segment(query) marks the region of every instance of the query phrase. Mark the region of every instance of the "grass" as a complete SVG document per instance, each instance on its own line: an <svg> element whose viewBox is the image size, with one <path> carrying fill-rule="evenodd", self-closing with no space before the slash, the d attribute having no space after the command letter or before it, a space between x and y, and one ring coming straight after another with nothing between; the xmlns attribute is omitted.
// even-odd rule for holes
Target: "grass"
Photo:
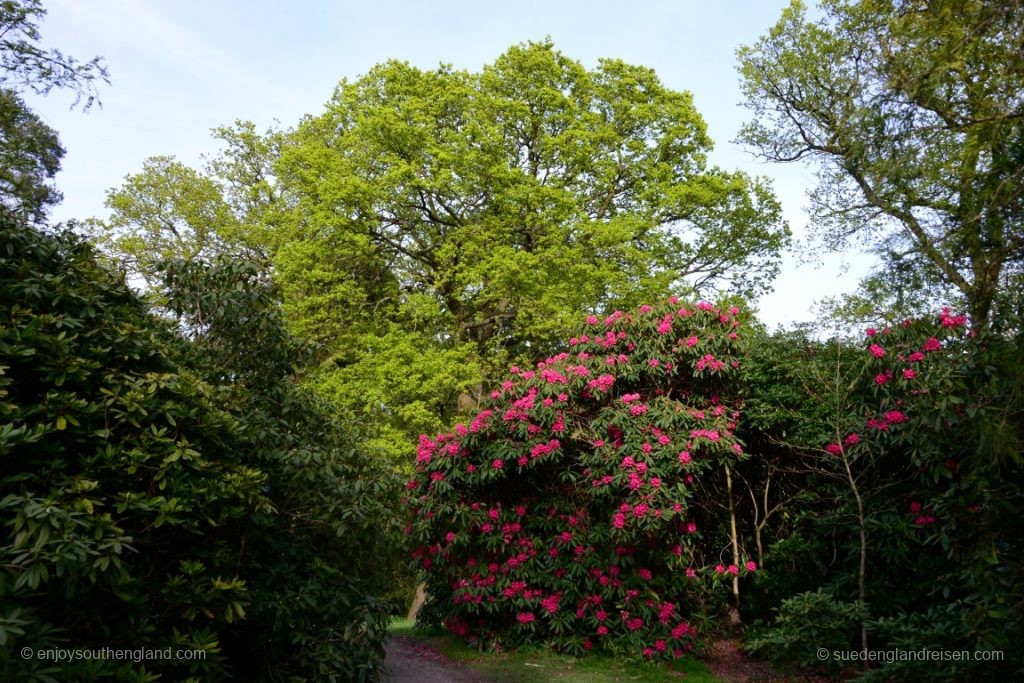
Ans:
<svg viewBox="0 0 1024 683"><path fill-rule="evenodd" d="M432 646L450 659L459 661L497 683L568 681L587 683L633 682L642 683L679 683L682 679L688 682L709 683L717 680L702 662L692 657L685 658L669 666L622 660L599 654L577 657L556 653L539 647L504 653L482 653L469 647L460 639L444 632L417 630L411 621L394 620L389 628L389 634L414 637Z"/></svg>

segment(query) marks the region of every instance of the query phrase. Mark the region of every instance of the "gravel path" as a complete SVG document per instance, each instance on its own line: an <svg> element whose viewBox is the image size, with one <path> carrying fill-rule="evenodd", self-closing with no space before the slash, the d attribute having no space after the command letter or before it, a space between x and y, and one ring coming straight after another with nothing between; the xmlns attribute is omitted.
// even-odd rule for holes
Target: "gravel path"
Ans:
<svg viewBox="0 0 1024 683"><path fill-rule="evenodd" d="M433 648L414 638L393 635L387 642L385 661L386 673L383 679L384 683L487 683L487 679L458 662L449 659Z"/></svg>

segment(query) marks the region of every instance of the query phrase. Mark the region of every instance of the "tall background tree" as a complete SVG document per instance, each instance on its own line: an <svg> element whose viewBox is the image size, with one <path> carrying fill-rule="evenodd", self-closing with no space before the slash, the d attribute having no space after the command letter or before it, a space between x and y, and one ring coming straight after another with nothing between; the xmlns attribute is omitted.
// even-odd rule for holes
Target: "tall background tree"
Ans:
<svg viewBox="0 0 1024 683"><path fill-rule="evenodd" d="M100 58L96 57L84 63L53 48L45 49L39 45L41 38L37 22L47 13L39 0L3 0L0 4L0 206L18 215L38 222L44 218L47 207L60 201L61 195L50 182L58 171L64 151L55 132L38 118L25 104L19 93L27 91L45 95L55 88L68 90L75 94L73 105L86 109L98 102L96 86L100 82L109 82L107 71Z"/></svg>
<svg viewBox="0 0 1024 683"><path fill-rule="evenodd" d="M935 0L825 0L819 20L810 20L803 2L794 1L773 28L755 44L738 50L742 87L754 117L739 137L772 162L808 161L817 167L819 183L812 195L813 221L829 246L840 247L855 241L872 246L883 258L887 277L895 287L916 281L930 285L938 297L953 295L965 302L974 326L986 327L999 305L1020 305L1024 257L1024 7L1020 0Z"/></svg>
<svg viewBox="0 0 1024 683"><path fill-rule="evenodd" d="M355 82L342 81L323 114L306 119L292 132L261 137L245 124L221 131L227 152L211 164L206 177L219 184L230 220L195 211L198 177L166 184L172 167L151 165L111 194L107 242L138 264L140 252L165 241L176 217L191 223L193 231L228 229L235 243L263 253L284 294L284 304L295 332L322 343L325 352L311 381L355 415L372 416L381 446L409 456L415 433L438 431L459 406L478 398L480 387L511 363L548 353L551 341L565 336L579 312L628 306L684 288L756 294L774 277L788 232L767 182L707 166L711 142L689 94L665 88L651 69L604 59L591 71L545 42L514 46L478 74L446 67L425 71L397 61L380 64Z"/></svg>

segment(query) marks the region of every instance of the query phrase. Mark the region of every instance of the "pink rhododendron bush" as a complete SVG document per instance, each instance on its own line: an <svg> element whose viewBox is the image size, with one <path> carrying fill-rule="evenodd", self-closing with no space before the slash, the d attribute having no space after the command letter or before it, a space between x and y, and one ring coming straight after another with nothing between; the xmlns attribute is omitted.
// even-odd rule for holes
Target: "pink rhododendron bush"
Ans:
<svg viewBox="0 0 1024 683"><path fill-rule="evenodd" d="M721 475L724 467L745 457L735 434L740 413L735 387L745 342L738 309L670 300L604 318L590 316L565 351L528 369L514 368L471 421L435 438L421 437L414 478L407 485L414 521L409 531L416 565L425 572L428 594L427 618L486 647L511 647L528 642L544 642L572 653L595 649L656 659L678 657L693 647L710 594L722 595L731 576L756 570L753 561L733 565L729 538L717 507L702 499L702 482Z"/></svg>

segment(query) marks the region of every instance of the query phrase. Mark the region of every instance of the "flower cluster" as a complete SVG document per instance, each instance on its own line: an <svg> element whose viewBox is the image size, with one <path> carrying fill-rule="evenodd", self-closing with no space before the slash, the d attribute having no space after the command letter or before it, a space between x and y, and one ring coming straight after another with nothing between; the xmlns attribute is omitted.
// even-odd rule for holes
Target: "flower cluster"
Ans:
<svg viewBox="0 0 1024 683"><path fill-rule="evenodd" d="M414 521L410 529L415 565L426 574L434 620L467 637L512 646L540 638L575 653L593 648L657 658L679 657L691 648L697 635L691 611L703 602L700 592L716 585L713 565L726 533L705 522L695 501L700 478L745 455L735 434L741 413L732 386L745 343L738 308L723 309L706 302L686 305L674 298L628 313L617 311L606 317L588 316L582 330L569 340L569 350L546 359L530 369L514 368L468 425L456 425L453 432L420 439L414 476L407 486ZM724 572L754 571L757 566L750 562Z"/></svg>
<svg viewBox="0 0 1024 683"><path fill-rule="evenodd" d="M934 387L942 384L939 376L954 365L947 349L948 345L975 336L966 329L967 319L965 315L954 315L946 307L937 317L904 321L894 329L887 327L881 330L868 328L867 361L873 375L874 395L878 408L863 416L863 432L851 431L840 441L827 444L825 450L829 455L856 458L872 449L877 450L895 446L898 450L907 437L898 430L916 422L926 431L956 420L959 409L956 401L947 396L936 396ZM914 463L924 475L928 468L946 469L947 473L937 472L930 477L934 482L956 469L956 462L953 458L943 457L930 462L919 461ZM921 502L913 501L909 506L915 526L927 526L938 522L936 515L923 508ZM913 457L920 460L922 449L915 448Z"/></svg>

